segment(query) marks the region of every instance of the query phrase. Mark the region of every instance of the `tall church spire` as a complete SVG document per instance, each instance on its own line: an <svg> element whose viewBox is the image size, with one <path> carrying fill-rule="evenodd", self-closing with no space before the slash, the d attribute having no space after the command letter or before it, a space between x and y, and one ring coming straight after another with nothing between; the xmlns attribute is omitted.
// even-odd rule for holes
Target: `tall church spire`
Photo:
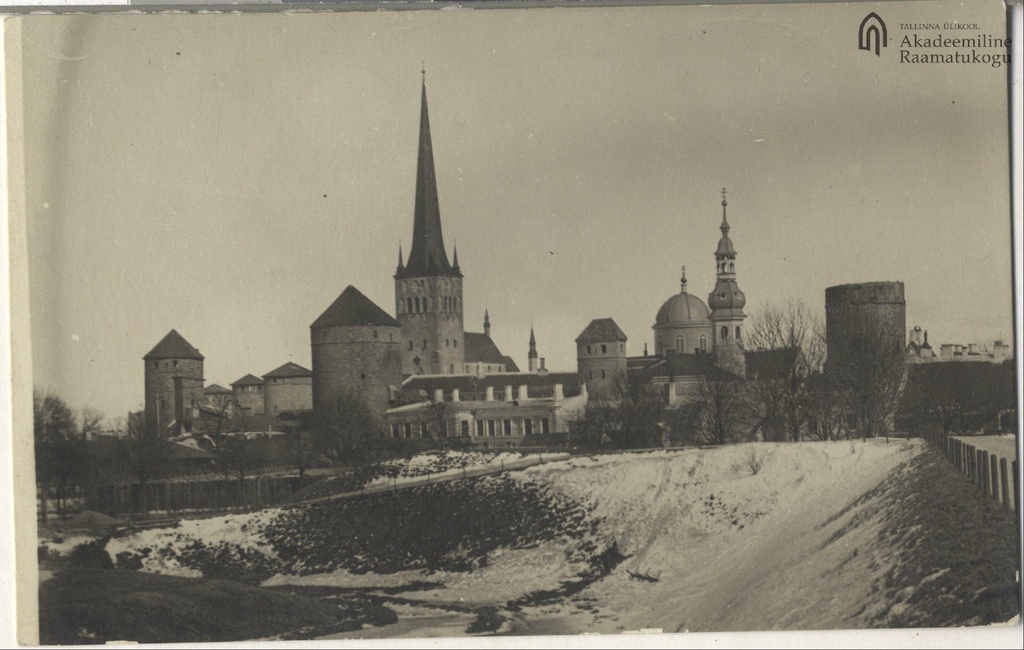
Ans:
<svg viewBox="0 0 1024 650"><path fill-rule="evenodd" d="M484 326L484 332L485 336L490 336L490 325L489 312L485 307Z"/></svg>
<svg viewBox="0 0 1024 650"><path fill-rule="evenodd" d="M536 342L533 325L531 325L530 337L529 341L528 364L529 372L533 373L538 371L538 355L536 347Z"/></svg>
<svg viewBox="0 0 1024 650"><path fill-rule="evenodd" d="M428 108L424 74L421 98L421 117L415 198L413 240L407 263L401 274L406 277L415 276L458 275L458 271L450 265L444 246L442 231L429 121Z"/></svg>

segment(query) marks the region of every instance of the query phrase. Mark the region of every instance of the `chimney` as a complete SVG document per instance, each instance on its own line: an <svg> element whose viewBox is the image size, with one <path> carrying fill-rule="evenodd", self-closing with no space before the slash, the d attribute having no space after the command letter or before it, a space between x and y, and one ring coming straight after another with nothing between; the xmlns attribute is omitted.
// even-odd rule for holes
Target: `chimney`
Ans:
<svg viewBox="0 0 1024 650"><path fill-rule="evenodd" d="M487 386L485 390L485 401L494 401L494 390L492 386Z"/></svg>
<svg viewBox="0 0 1024 650"><path fill-rule="evenodd" d="M460 389L458 388L453 388L452 391L452 402L459 402L460 400Z"/></svg>
<svg viewBox="0 0 1024 650"><path fill-rule="evenodd" d="M557 403L563 400L563 386L559 383L555 383L553 389L553 399L555 403Z"/></svg>
<svg viewBox="0 0 1024 650"><path fill-rule="evenodd" d="M517 395L517 399L521 402L526 401L528 398L527 385L519 385L517 390L518 394Z"/></svg>
<svg viewBox="0 0 1024 650"><path fill-rule="evenodd" d="M542 373L546 373L547 371L545 364L545 358L540 358L539 361L539 368L538 372Z"/></svg>
<svg viewBox="0 0 1024 650"><path fill-rule="evenodd" d="M513 390L511 385L506 385L504 388L504 401L509 402L513 401Z"/></svg>
<svg viewBox="0 0 1024 650"><path fill-rule="evenodd" d="M443 389L435 389L433 393L433 400L436 404L443 401Z"/></svg>

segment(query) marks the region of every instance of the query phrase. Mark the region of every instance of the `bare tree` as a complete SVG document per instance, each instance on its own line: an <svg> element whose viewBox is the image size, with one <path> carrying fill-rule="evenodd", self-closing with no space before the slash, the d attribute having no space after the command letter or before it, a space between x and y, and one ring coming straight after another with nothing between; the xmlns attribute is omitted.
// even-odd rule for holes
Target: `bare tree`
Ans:
<svg viewBox="0 0 1024 650"><path fill-rule="evenodd" d="M622 449L659 447L663 445L663 416L666 404L659 391L649 382L649 378L639 373L629 374L620 371L612 379L609 399L603 402L588 404L570 424L571 442L582 446L595 448L603 445L606 441L616 448Z"/></svg>
<svg viewBox="0 0 1024 650"><path fill-rule="evenodd" d="M849 318L837 327L841 337L841 345L830 345L826 374L831 374L830 384L836 392L835 398L843 400L846 413L858 437L868 438L884 435L888 440L903 394L907 371L906 353L898 339L894 339L890 327L868 314L860 317Z"/></svg>
<svg viewBox="0 0 1024 650"><path fill-rule="evenodd" d="M335 396L334 401L328 404L324 410L317 414L317 420L314 427L314 438L319 451L336 462L349 462L357 460L364 447L382 430L377 417L369 406L361 392L353 389L344 389Z"/></svg>
<svg viewBox="0 0 1024 650"><path fill-rule="evenodd" d="M754 318L747 329L746 343L751 352L747 355L749 380L747 384L747 399L749 408L757 419L766 439L785 439L799 441L807 429L809 376L820 369L824 361L825 348L818 334L823 320L801 301L791 301L781 308L769 306Z"/></svg>
<svg viewBox="0 0 1024 650"><path fill-rule="evenodd" d="M34 439L36 463L36 478L40 491L40 514L43 521L47 521L47 503L52 489L58 515L63 513L67 494L87 459L73 412L59 396L36 389L33 393Z"/></svg>
<svg viewBox="0 0 1024 650"><path fill-rule="evenodd" d="M135 509L148 514L148 503L147 492L149 481L165 470L170 453L170 444L160 432L146 427L144 415L140 412L130 414L128 420L124 438L120 440L121 458L125 472L138 481L138 499Z"/></svg>
<svg viewBox="0 0 1024 650"><path fill-rule="evenodd" d="M427 424L422 436L430 439L442 449L447 449L451 447L453 442L457 443L456 434L456 426L453 409L450 403L442 400L431 403L426 409Z"/></svg>
<svg viewBox="0 0 1024 650"><path fill-rule="evenodd" d="M699 439L702 443L720 445L748 439L751 426L751 420L745 398L744 378L739 374L740 368L734 363L724 363L725 367L719 367L712 356L704 356L702 360L702 375L699 381L695 401L698 406L698 415L697 420Z"/></svg>

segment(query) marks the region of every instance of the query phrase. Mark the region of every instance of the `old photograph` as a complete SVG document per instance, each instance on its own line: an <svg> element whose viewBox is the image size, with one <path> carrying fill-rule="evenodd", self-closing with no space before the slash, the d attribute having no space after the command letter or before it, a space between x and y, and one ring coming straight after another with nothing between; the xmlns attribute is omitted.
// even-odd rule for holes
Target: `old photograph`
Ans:
<svg viewBox="0 0 1024 650"><path fill-rule="evenodd" d="M1019 431L1013 273L1007 13L999 1L942 2L540 7L20 16L6 21L10 255L20 642L46 644L158 643L1020 626Z"/></svg>

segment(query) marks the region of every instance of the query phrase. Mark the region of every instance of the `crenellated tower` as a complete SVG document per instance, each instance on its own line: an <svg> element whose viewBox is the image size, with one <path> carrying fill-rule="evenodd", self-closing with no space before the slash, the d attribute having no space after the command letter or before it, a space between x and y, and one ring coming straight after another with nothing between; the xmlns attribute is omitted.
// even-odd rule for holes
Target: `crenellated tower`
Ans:
<svg viewBox="0 0 1024 650"><path fill-rule="evenodd" d="M715 351L721 353L730 350L741 350L743 346L743 329L742 325L747 315L742 311L745 304L745 296L738 286L736 278L735 262L737 253L729 236L730 227L727 218L726 189L722 188L722 202L723 214L720 229L722 234L715 254L717 280L714 290L709 296L708 305L711 310L710 317L713 327L713 343Z"/></svg>
<svg viewBox="0 0 1024 650"><path fill-rule="evenodd" d="M443 239L430 131L424 72L421 99L421 118L415 198L413 238L407 261L403 263L401 251L395 276L396 316L401 326L402 344L402 374L447 374L462 372L464 361L463 308L462 274L459 268L457 250L454 252L453 263L449 263Z"/></svg>

